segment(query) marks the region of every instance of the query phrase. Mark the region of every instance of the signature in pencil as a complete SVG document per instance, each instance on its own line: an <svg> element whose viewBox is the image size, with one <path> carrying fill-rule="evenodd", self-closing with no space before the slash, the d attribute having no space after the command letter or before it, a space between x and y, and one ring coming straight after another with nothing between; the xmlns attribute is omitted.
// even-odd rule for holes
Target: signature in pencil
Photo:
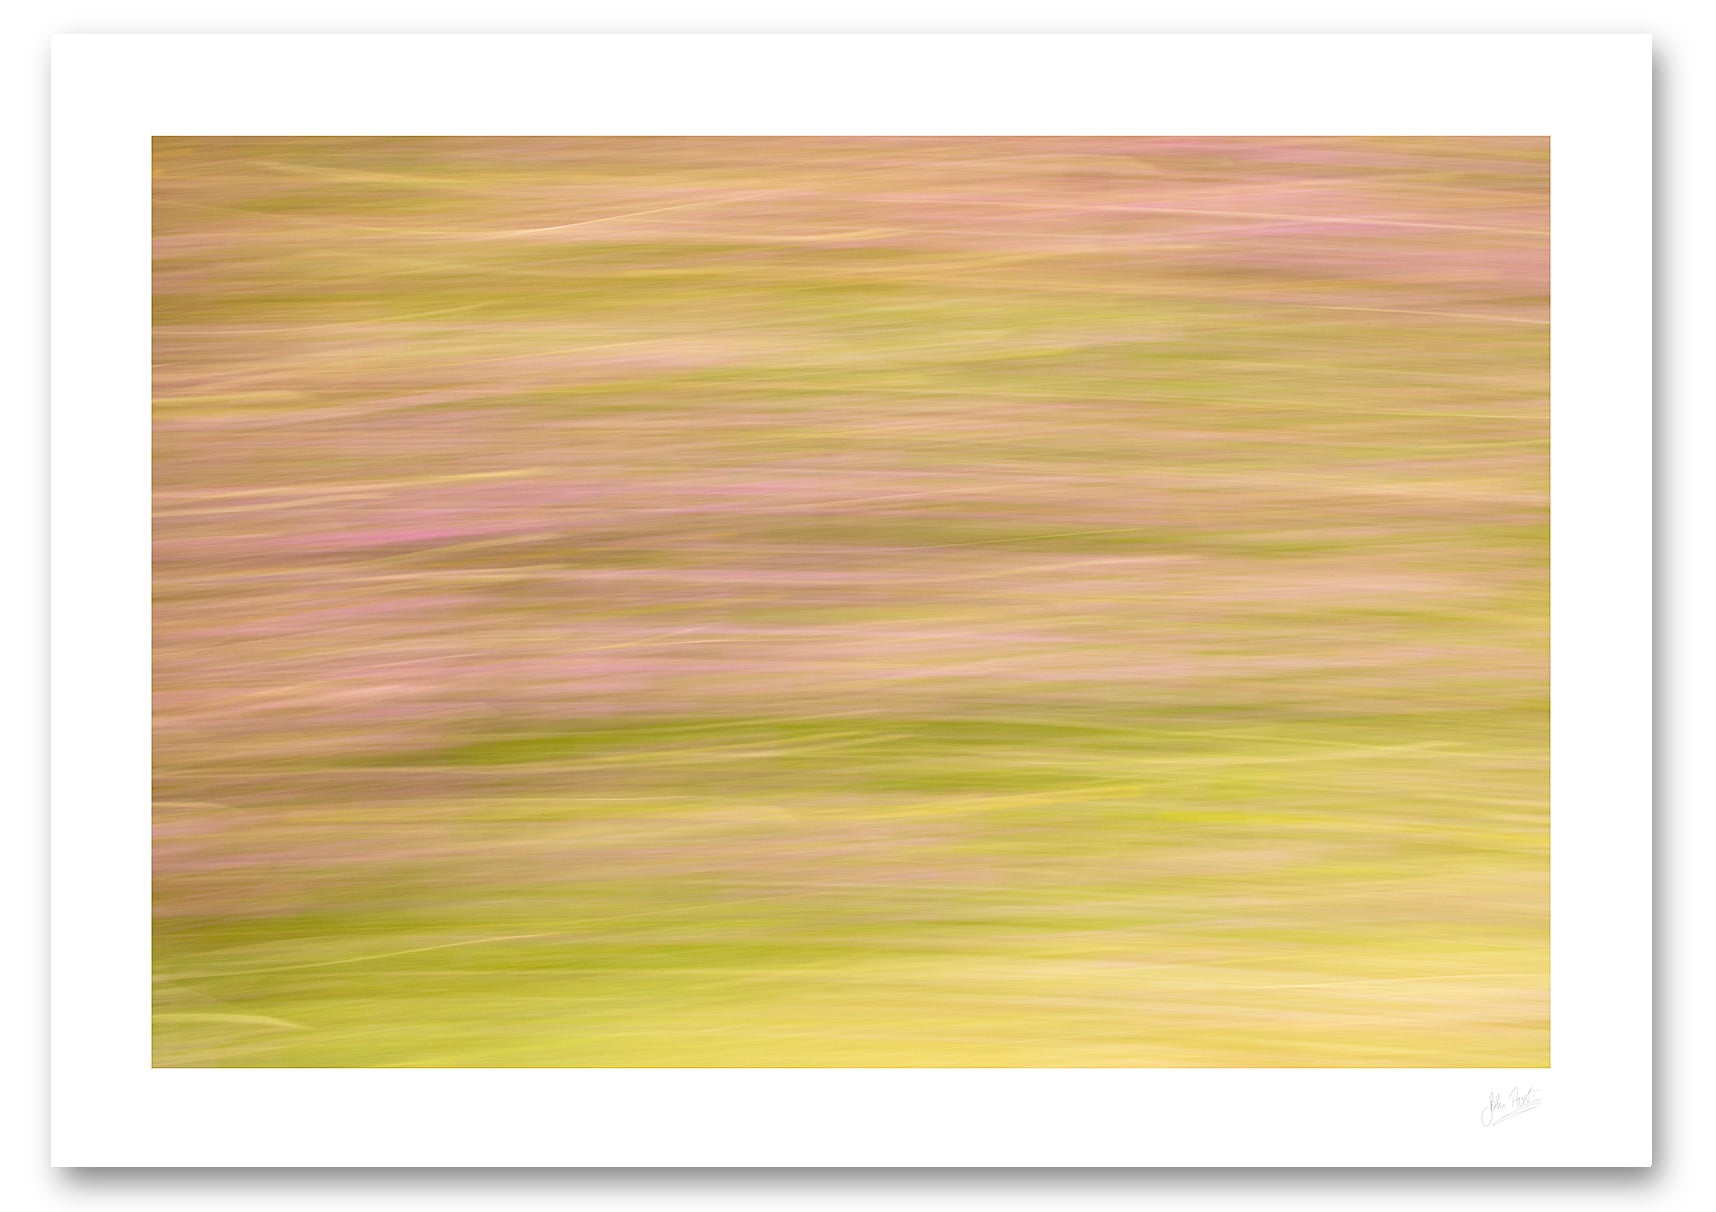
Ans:
<svg viewBox="0 0 1716 1212"><path fill-rule="evenodd" d="M1516 1085L1506 1097L1494 1092L1490 1093L1487 1104L1481 1113L1480 1121L1484 1127L1492 1127L1542 1105L1539 1088L1527 1087L1523 1091Z"/></svg>

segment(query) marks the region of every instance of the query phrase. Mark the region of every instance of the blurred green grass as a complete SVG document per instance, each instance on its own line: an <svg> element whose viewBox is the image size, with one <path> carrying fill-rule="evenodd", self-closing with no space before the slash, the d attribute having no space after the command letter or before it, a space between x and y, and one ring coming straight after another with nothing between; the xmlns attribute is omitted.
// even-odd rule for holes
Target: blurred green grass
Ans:
<svg viewBox="0 0 1716 1212"><path fill-rule="evenodd" d="M156 140L156 1065L178 1066L1475 1066L1548 1064L1547 141L1524 139L995 140L303 139Z"/></svg>

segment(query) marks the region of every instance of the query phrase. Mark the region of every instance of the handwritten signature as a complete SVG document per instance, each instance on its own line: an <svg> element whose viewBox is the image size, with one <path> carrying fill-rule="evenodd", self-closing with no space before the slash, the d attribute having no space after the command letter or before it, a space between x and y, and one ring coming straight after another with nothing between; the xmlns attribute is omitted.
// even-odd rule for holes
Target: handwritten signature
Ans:
<svg viewBox="0 0 1716 1212"><path fill-rule="evenodd" d="M1494 1126L1542 1105L1538 1087L1527 1087L1523 1092L1516 1085L1506 1097L1494 1092L1490 1093L1487 1104L1481 1113L1480 1121L1485 1128Z"/></svg>

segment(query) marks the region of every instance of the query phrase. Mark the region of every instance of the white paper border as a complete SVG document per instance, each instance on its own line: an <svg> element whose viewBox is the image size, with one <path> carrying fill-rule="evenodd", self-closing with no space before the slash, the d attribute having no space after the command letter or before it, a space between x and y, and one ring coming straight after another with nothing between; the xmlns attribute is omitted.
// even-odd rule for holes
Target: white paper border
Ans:
<svg viewBox="0 0 1716 1212"><path fill-rule="evenodd" d="M1637 35L671 35L81 35L55 38L53 70L52 767L53 1163L74 1166L1134 1166L1649 1165L1650 1155L1650 39ZM1546 1070L156 1070L149 1068L149 138L190 134L1313 135L1547 135L1553 138L1553 1067ZM1545 1105L1493 1130L1479 1124L1489 1090L1538 1085Z"/></svg>

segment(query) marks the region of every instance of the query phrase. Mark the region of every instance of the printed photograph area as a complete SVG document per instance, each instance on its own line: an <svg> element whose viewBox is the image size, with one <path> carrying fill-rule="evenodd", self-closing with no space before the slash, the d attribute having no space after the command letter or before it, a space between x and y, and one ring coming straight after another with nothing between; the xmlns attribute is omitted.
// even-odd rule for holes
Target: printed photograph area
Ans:
<svg viewBox="0 0 1716 1212"><path fill-rule="evenodd" d="M1549 140L1528 138L168 138L154 146L154 1065L185 1067L1529 1067L1549 1064Z"/></svg>

